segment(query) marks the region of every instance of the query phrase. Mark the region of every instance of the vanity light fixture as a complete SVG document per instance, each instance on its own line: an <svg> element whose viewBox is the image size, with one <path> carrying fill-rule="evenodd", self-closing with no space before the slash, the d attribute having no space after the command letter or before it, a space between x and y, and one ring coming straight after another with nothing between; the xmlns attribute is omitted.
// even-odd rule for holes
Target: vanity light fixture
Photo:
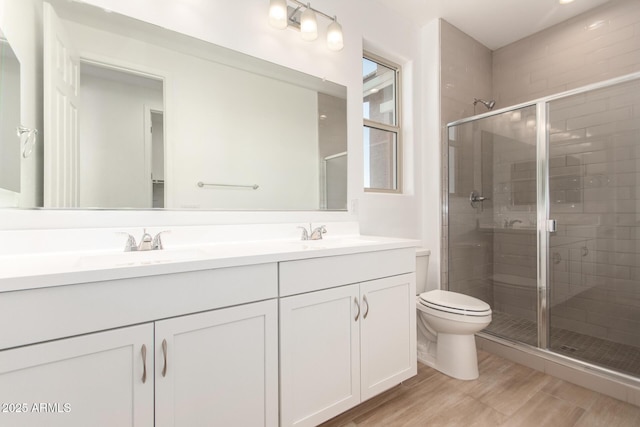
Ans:
<svg viewBox="0 0 640 427"><path fill-rule="evenodd" d="M329 26L327 32L327 44L329 49L333 51L339 51L343 49L344 45L343 34L341 25L337 21L337 17L334 16L333 21Z"/></svg>
<svg viewBox="0 0 640 427"><path fill-rule="evenodd" d="M272 27L279 29L283 29L287 28L287 5L286 0L270 0L269 17L269 22Z"/></svg>
<svg viewBox="0 0 640 427"><path fill-rule="evenodd" d="M317 39L318 35L316 15L313 9L311 8L308 2L306 10L302 14L300 20L300 30L302 39L306 41L312 41Z"/></svg>
<svg viewBox="0 0 640 427"><path fill-rule="evenodd" d="M568 4L573 2L575 0L559 0L559 4L563 5Z"/></svg>
<svg viewBox="0 0 640 427"><path fill-rule="evenodd" d="M318 30L317 15L320 15L330 20L331 22L327 29L327 48L333 51L339 51L343 49L344 45L344 41L342 27L337 21L337 17L331 16L311 7L310 3L306 3L296 0L270 0L269 15L269 21L271 26L278 29L283 29L290 27L300 30L303 40L310 41L316 40L318 36ZM296 6L289 6L288 2L292 3Z"/></svg>

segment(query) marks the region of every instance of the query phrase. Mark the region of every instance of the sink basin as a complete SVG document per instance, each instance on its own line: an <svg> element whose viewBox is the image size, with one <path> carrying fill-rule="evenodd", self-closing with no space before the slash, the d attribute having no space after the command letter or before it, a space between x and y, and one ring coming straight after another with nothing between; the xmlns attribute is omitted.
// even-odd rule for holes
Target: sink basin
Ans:
<svg viewBox="0 0 640 427"><path fill-rule="evenodd" d="M148 251L143 251L107 253L94 254L80 257L77 262L77 267L89 269L98 268L110 268L143 265L149 265L201 259L206 257L206 253L200 249L193 248L187 249L168 249Z"/></svg>
<svg viewBox="0 0 640 427"><path fill-rule="evenodd" d="M304 240L289 242L304 250L323 249L337 248L353 246L360 246L378 243L377 240L354 237L347 237L343 238L328 238L317 240Z"/></svg>

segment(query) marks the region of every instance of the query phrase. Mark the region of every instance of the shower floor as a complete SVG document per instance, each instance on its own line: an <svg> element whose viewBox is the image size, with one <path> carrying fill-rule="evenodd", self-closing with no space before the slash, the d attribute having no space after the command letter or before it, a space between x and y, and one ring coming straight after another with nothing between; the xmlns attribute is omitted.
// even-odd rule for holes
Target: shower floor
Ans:
<svg viewBox="0 0 640 427"><path fill-rule="evenodd" d="M556 353L599 365L635 376L640 376L640 348L633 346L618 343L554 327L550 329L550 349ZM496 335L535 346L537 345L537 327L535 322L524 319L503 312L493 311L492 316L492 323L483 331Z"/></svg>

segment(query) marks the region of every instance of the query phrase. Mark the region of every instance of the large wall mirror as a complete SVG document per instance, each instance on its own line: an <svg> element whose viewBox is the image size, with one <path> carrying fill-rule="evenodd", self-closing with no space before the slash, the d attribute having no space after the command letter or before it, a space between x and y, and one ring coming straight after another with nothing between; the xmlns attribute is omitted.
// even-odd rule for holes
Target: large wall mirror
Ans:
<svg viewBox="0 0 640 427"><path fill-rule="evenodd" d="M20 193L20 168L21 164L20 143L20 64L9 42L0 29L0 191L6 191L16 193Z"/></svg>
<svg viewBox="0 0 640 427"><path fill-rule="evenodd" d="M346 210L347 201L347 131L345 87L274 64L86 4L61 0L44 2L44 208L140 208L258 210Z"/></svg>

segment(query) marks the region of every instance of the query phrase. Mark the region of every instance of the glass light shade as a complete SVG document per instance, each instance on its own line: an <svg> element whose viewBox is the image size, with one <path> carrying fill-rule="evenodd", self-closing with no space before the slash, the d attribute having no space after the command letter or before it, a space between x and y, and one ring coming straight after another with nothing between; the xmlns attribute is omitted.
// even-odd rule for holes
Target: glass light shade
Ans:
<svg viewBox="0 0 640 427"><path fill-rule="evenodd" d="M344 45L343 34L341 25L335 19L329 26L327 30L327 45L330 50L335 51L339 51L343 49Z"/></svg>
<svg viewBox="0 0 640 427"><path fill-rule="evenodd" d="M316 40L318 35L317 28L317 22L315 12L308 6L305 11L301 15L301 25L300 23L301 36L303 40L310 41Z"/></svg>
<svg viewBox="0 0 640 427"><path fill-rule="evenodd" d="M279 29L283 29L287 28L287 5L286 0L270 0L269 17L269 22L272 27Z"/></svg>

